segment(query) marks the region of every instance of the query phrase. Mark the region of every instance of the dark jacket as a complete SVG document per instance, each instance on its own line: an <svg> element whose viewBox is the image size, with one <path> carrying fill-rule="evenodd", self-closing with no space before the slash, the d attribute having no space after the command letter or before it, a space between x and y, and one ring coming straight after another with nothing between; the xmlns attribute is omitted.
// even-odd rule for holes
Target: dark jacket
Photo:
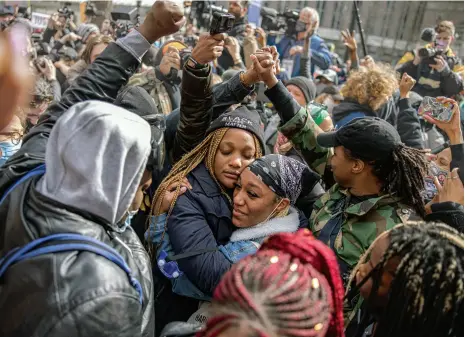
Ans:
<svg viewBox="0 0 465 337"><path fill-rule="evenodd" d="M410 106L407 98L398 100L397 97L393 97L377 111L375 113L369 106L363 105L351 100L346 100L333 108L333 122L336 128L339 128L355 118L366 117L378 117L387 121L392 125L396 127L403 142L408 146L415 148L422 149L423 145L421 126L416 110Z"/></svg>
<svg viewBox="0 0 465 337"><path fill-rule="evenodd" d="M254 89L244 87L240 80L239 73L230 79L215 86L211 89L212 93L208 93L211 81L211 68L199 69L184 68L181 89L183 91L181 109L176 109L166 117L166 128L164 133L166 157L163 170L152 172L152 184L145 199L140 211L133 219L131 224L143 241L146 228L146 220L151 204L151 198L161 182L168 173L174 163L186 153L190 152L196 146L203 141L207 129L211 121L217 118L234 104L240 103ZM210 110L210 102L206 99L212 95L213 105Z"/></svg>
<svg viewBox="0 0 465 337"><path fill-rule="evenodd" d="M168 219L168 232L175 254L198 251L204 249L214 248L227 243L234 229L232 222L232 207L228 200L210 174L204 164L200 164L187 177L193 188L178 198L171 215ZM180 268L195 285L204 293L211 295L222 276L232 265L221 252L216 251L177 261Z"/></svg>
<svg viewBox="0 0 465 337"><path fill-rule="evenodd" d="M412 90L422 96L436 97L441 96L451 97L460 93L463 89L463 80L460 75L463 71L463 66L459 58L455 55L451 49L447 49L447 53L443 54L448 66L441 72L432 69L426 62L422 62L418 65L413 65L414 55L412 52L407 52L398 63L395 69L402 74L405 72L417 81ZM426 47L431 47L427 45Z"/></svg>
<svg viewBox="0 0 465 337"><path fill-rule="evenodd" d="M0 207L0 257L12 249L49 234L68 232L82 234L99 240L114 248L125 260L143 287L143 306L139 303L137 294L119 267L106 259L74 251L57 254L48 254L18 263L7 271L6 278L15 282L3 283L0 298L4 310L0 318L0 336L63 336L63 334L89 336L153 336L154 328L152 278L149 257L134 232L129 229L122 233L117 233L113 224L108 224L83 210L59 204L35 191L35 178L20 185L11 193ZM96 100L111 102L115 99L118 91L138 66L138 60L119 45L112 43L62 97L61 101L52 105L41 117L38 125L27 134L20 150L0 170L0 195L4 194L6 189L26 173L45 162L45 152L49 135L56 122L72 105L87 100Z"/></svg>

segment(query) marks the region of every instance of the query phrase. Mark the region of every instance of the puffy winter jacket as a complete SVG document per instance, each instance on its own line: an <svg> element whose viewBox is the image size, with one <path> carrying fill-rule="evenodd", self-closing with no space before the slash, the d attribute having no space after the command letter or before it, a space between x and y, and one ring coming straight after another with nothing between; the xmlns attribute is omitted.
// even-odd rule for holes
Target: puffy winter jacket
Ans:
<svg viewBox="0 0 465 337"><path fill-rule="evenodd" d="M32 240L56 233L71 233L81 234L102 241L116 250L125 260L142 287L143 301L141 305L136 291L123 271L113 263L102 257L89 253L80 253L73 251L43 255L22 261L9 268L1 281L0 300L3 309L0 318L0 335L5 337L12 336L129 336L153 336L154 328L152 274L148 255L132 229L121 232L117 225L80 209L54 201L38 192L35 184L39 178L32 178L15 188L0 206L0 257L15 248L26 244ZM63 95L61 101L52 105L41 117L38 124L25 137L21 148L0 170L0 196L24 174L45 163L45 154L48 138L57 120L74 105L82 101L93 100L113 102L119 90L138 67L140 58L151 45L135 30L118 43L112 43ZM89 191L90 199L94 192ZM93 180L91 175L85 179Z"/></svg>

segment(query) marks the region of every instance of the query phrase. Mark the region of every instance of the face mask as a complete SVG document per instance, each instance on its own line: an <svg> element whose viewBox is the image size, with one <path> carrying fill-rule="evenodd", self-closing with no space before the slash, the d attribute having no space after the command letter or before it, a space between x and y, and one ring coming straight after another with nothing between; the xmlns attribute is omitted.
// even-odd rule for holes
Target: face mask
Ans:
<svg viewBox="0 0 465 337"><path fill-rule="evenodd" d="M134 216L138 211L139 210L131 211L128 210L126 213L127 214L125 219L124 224L119 224L117 231L121 233L123 233L131 224L132 219Z"/></svg>
<svg viewBox="0 0 465 337"><path fill-rule="evenodd" d="M21 140L18 144L14 144L11 140L5 140L7 141L0 142L0 166L4 165L4 163L20 149L21 145Z"/></svg>
<svg viewBox="0 0 465 337"><path fill-rule="evenodd" d="M304 22L300 20L298 20L296 24L295 29L297 33L304 32L305 32L307 28L307 24Z"/></svg>
<svg viewBox="0 0 465 337"><path fill-rule="evenodd" d="M442 50L444 50L447 46L447 42L446 42L442 40L436 40L435 43L436 48Z"/></svg>
<svg viewBox="0 0 465 337"><path fill-rule="evenodd" d="M265 223L269 221L275 212L276 210L280 205L283 200L282 198L280 201L269 215L266 219L266 220L261 223Z"/></svg>

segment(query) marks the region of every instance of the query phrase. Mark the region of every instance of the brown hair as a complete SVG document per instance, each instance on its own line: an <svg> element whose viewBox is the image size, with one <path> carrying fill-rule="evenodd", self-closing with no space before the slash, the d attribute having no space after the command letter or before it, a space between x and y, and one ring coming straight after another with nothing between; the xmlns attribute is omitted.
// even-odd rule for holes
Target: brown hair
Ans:
<svg viewBox="0 0 465 337"><path fill-rule="evenodd" d="M87 64L91 64L90 59L93 48L97 45L102 43L107 45L114 41L112 37L106 35L102 35L100 34L96 36L87 41L86 46L82 54L81 59L85 61Z"/></svg>
<svg viewBox="0 0 465 337"><path fill-rule="evenodd" d="M347 81L341 90L342 96L347 99L352 99L362 105L367 105L374 111L378 110L386 101L386 97L391 97L396 89L398 88L398 75L392 67L386 64L376 63L371 68L361 67L358 70L351 73Z"/></svg>
<svg viewBox="0 0 465 337"><path fill-rule="evenodd" d="M436 33L449 32L453 37L455 34L455 27L452 21L441 21L435 28Z"/></svg>

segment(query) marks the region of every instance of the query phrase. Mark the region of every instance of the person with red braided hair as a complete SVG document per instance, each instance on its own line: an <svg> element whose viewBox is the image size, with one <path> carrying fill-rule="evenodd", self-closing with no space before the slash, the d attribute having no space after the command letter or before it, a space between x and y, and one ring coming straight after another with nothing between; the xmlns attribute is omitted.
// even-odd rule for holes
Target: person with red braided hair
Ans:
<svg viewBox="0 0 465 337"><path fill-rule="evenodd" d="M344 289L339 274L339 267L334 253L323 243L315 239L309 231L305 229L295 233L283 233L271 236L263 244L257 253L240 260L224 276L215 290L209 319L206 326L195 337L256 337L314 337L344 337L343 304ZM199 327L183 323L174 323L164 329L161 336L192 336ZM191 329L190 335L186 329Z"/></svg>

